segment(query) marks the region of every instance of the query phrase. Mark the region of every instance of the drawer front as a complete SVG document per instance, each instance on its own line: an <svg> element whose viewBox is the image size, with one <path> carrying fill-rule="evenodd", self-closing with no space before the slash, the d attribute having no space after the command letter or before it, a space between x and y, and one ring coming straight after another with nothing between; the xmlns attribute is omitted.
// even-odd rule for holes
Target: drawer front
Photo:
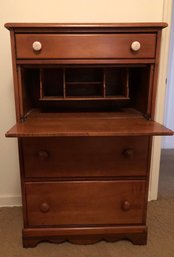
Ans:
<svg viewBox="0 0 174 257"><path fill-rule="evenodd" d="M143 222L144 206L145 182L141 181L102 181L98 182L95 181L91 182L61 182L39 183L25 183L28 223L29 226L69 225L92 224L90 225L99 224L139 224Z"/></svg>
<svg viewBox="0 0 174 257"><path fill-rule="evenodd" d="M23 162L25 175L27 177L92 177L119 176L146 176L148 168L148 155L149 137L69 137L65 137L63 138L23 138L22 141Z"/></svg>
<svg viewBox="0 0 174 257"><path fill-rule="evenodd" d="M142 34L137 33L133 34L97 34L99 35L91 34L61 34L57 35L53 34L16 34L16 44L17 58L22 59L81 59L85 58L90 59L96 59L125 58L154 58L155 56L156 34ZM141 45L139 50L135 51L131 50L131 46L134 41L138 41ZM38 51L33 49L33 42L39 42L41 49Z"/></svg>

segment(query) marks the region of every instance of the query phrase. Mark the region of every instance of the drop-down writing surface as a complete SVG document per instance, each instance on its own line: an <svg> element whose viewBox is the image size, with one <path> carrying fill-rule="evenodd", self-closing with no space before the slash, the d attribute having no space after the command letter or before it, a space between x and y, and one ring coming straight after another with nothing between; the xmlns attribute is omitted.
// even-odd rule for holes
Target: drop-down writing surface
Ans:
<svg viewBox="0 0 174 257"><path fill-rule="evenodd" d="M147 120L141 116L131 115L130 117L125 115L122 117L113 113L99 113L99 115L96 113L91 114L87 113L72 114L56 113L41 113L38 115L31 115L23 122L16 123L6 134L7 137L44 137L67 136L140 136L147 135L151 136L160 135L173 135L173 131L154 121Z"/></svg>

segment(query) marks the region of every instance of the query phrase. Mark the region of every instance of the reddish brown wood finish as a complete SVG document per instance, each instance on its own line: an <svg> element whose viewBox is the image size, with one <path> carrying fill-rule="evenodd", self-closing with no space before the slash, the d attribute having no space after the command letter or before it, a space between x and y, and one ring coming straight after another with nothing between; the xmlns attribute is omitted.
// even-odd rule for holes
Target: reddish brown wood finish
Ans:
<svg viewBox="0 0 174 257"><path fill-rule="evenodd" d="M147 32L156 32L166 27L167 27L167 23L161 22L156 22L149 23L151 22L147 23L6 23L5 26L7 29L16 31L14 32L17 33L69 33L100 33L98 32L107 33L115 33L122 32L120 33L140 32L138 33Z"/></svg>
<svg viewBox="0 0 174 257"><path fill-rule="evenodd" d="M59 35L41 34L17 34L16 39L17 59L39 59L47 59L96 59L125 58L154 58L155 54L155 49L156 37L155 33L153 34L140 34L118 34L114 35L102 34L94 35L96 34L68 34L64 35L60 34ZM131 51L131 43L138 40L141 44L141 49L137 52ZM33 50L32 45L34 41L39 41L42 45L42 49L38 52Z"/></svg>
<svg viewBox="0 0 174 257"><path fill-rule="evenodd" d="M139 176L146 176L147 172L147 164L149 141L149 137L77 137L60 137L56 138L22 138L22 147L24 163L24 169L26 178L46 178L44 177L53 178L78 178L82 178L86 179L90 177L96 177L100 178L104 177Z"/></svg>
<svg viewBox="0 0 174 257"><path fill-rule="evenodd" d="M108 242L114 242L120 240L130 240L134 244L143 245L147 243L147 227L144 225L136 225L122 226L116 225L118 226L104 226L100 227L100 226L95 227L95 226L91 227L61 228L31 228L23 229L23 247L35 247L39 242L46 241L56 243L61 243L67 241L77 244L89 244L98 242L102 239Z"/></svg>
<svg viewBox="0 0 174 257"><path fill-rule="evenodd" d="M84 118L83 113L81 118L64 118L62 114L59 119L59 115L51 114L40 114L27 119L24 123L18 123L7 132L6 135L8 137L44 137L67 136L133 136L166 135L173 135L173 132L160 124L151 120L147 120L140 116L135 118L125 118L117 117L109 119L102 118ZM109 112L108 115L109 118Z"/></svg>
<svg viewBox="0 0 174 257"><path fill-rule="evenodd" d="M17 59L16 62L17 64L22 65L37 65L35 64L42 65L84 65L102 65L113 65L118 64L116 65L130 64L134 65L141 64L153 64L155 63L155 59L150 58L148 59L118 59L114 58L116 59L50 59Z"/></svg>
<svg viewBox="0 0 174 257"><path fill-rule="evenodd" d="M136 244L146 244L147 240L146 214L152 141L152 136L159 135L173 135L172 131L154 121L155 105L159 59L161 30L168 25L164 23L116 23L96 24L14 23L9 23L4 26L10 30L14 79L17 124L6 133L6 137L18 137L19 147L24 222L23 237L23 247L34 247L38 242L47 241L60 243L66 241L82 244L94 243L100 240L113 241L127 239ZM32 48L33 41L42 41L42 50L36 54ZM130 51L130 46L133 41L138 41L142 44L140 50L136 52ZM55 70L51 74L49 69Z"/></svg>
<svg viewBox="0 0 174 257"><path fill-rule="evenodd" d="M142 220L143 209L145 204L144 202L145 182L143 181L96 181L84 182L80 181L76 182L45 182L37 183L39 182L31 183L27 182L25 185L28 216L28 225L31 226L78 226L82 224L90 226L91 225L95 225L104 224L108 225L113 224L141 224L145 221ZM125 211L125 202L129 202L130 208Z"/></svg>

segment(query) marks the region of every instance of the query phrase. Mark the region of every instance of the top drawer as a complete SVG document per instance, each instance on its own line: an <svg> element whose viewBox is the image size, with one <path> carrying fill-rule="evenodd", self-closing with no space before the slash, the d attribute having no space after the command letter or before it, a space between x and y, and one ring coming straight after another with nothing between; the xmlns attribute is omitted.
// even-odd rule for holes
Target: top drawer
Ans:
<svg viewBox="0 0 174 257"><path fill-rule="evenodd" d="M16 44L17 58L20 59L86 59L101 59L124 58L154 58L155 56L156 34L152 33L146 34L137 33L125 34L118 34L53 34L16 34ZM38 42L33 45L34 42Z"/></svg>

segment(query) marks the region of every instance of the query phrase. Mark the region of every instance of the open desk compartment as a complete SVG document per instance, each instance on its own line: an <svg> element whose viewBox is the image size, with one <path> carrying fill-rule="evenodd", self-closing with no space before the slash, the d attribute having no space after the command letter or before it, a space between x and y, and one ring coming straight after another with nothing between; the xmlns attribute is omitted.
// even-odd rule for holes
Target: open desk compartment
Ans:
<svg viewBox="0 0 174 257"><path fill-rule="evenodd" d="M27 66L28 67L23 66L21 69L22 79L21 85L23 94L23 104L22 102L24 116L32 109L38 109L41 111L49 111L51 108L58 112L68 108L72 110L77 109L81 111L95 110L100 111L107 110L114 111L121 108L132 108L142 113L143 115L148 116L151 102L152 89L150 81L152 76L151 71L151 65L137 65L93 66L92 67L86 66L55 66L38 66L33 67ZM27 94L28 100L24 99ZM65 104L65 101L70 102Z"/></svg>

